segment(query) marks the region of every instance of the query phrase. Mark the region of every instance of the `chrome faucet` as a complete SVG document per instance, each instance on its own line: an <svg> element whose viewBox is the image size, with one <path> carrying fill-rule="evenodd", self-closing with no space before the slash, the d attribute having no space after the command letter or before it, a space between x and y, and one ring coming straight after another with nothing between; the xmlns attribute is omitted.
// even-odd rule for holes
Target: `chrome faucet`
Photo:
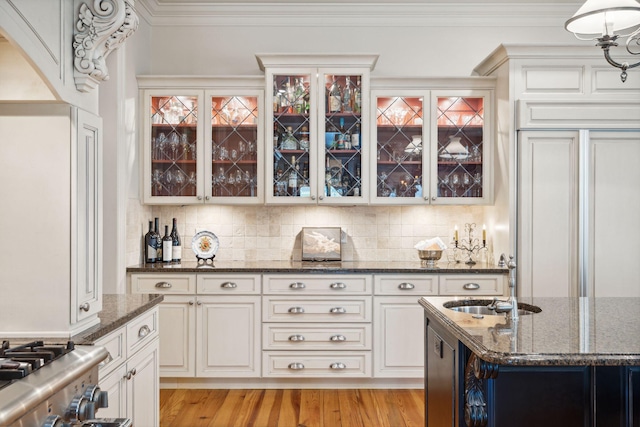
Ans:
<svg viewBox="0 0 640 427"><path fill-rule="evenodd" d="M493 310L497 313L506 313L507 319L517 320L519 316L517 299L515 295L516 291L516 264L512 256L510 256L509 261L507 265L509 270L509 298L505 301L501 301L496 298L494 298L493 302L487 306L488 309Z"/></svg>

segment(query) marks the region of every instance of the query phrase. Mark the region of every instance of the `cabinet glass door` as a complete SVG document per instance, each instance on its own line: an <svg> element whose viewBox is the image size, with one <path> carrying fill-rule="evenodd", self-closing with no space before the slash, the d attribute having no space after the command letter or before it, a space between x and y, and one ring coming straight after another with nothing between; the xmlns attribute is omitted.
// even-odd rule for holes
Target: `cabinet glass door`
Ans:
<svg viewBox="0 0 640 427"><path fill-rule="evenodd" d="M197 195L197 171L196 158L198 134L197 126L198 116L198 96L150 96L151 150L151 181L150 196L155 197L192 197Z"/></svg>
<svg viewBox="0 0 640 427"><path fill-rule="evenodd" d="M362 198L363 156L362 130L363 122L362 74L324 74L324 121L323 125L324 145L323 166L318 169L324 171L324 196L320 200L330 200L331 203L338 202L343 198Z"/></svg>
<svg viewBox="0 0 640 427"><path fill-rule="evenodd" d="M287 204L293 199L308 199L311 195L310 167L311 163L310 151L312 123L310 119L311 101L311 74L273 74L273 131L271 136L273 140L272 182L271 189L271 195L275 198L288 198Z"/></svg>
<svg viewBox="0 0 640 427"><path fill-rule="evenodd" d="M431 190L436 192L438 199L483 199L485 172L483 163L485 155L484 139L485 119L485 98L470 96L453 96L449 97L436 97L437 110L436 114L437 136L436 162L437 188Z"/></svg>
<svg viewBox="0 0 640 427"><path fill-rule="evenodd" d="M415 93L409 96L386 96L379 94L375 97L376 107L376 126L377 144L375 156L376 183L374 201L387 204L403 204L424 203L423 176L427 176L424 171L425 159L424 146L428 147L423 131L423 112L424 100L428 93Z"/></svg>
<svg viewBox="0 0 640 427"><path fill-rule="evenodd" d="M235 201L248 198L256 198L259 192L257 187L261 182L258 165L258 109L259 101L257 96L238 96L211 96L211 161L212 181L209 195L213 200L228 197L233 197Z"/></svg>

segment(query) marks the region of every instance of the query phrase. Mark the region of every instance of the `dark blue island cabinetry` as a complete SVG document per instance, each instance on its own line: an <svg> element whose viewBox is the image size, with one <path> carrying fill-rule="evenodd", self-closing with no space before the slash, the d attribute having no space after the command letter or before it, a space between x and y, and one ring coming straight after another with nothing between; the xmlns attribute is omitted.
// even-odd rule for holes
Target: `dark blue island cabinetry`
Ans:
<svg viewBox="0 0 640 427"><path fill-rule="evenodd" d="M432 297L419 300L425 311L425 383L426 427L541 427L640 427L640 299L628 298L541 298L525 302L543 309L539 313L523 315L516 321L509 320L503 315L481 315L454 311L442 306L452 298Z"/></svg>

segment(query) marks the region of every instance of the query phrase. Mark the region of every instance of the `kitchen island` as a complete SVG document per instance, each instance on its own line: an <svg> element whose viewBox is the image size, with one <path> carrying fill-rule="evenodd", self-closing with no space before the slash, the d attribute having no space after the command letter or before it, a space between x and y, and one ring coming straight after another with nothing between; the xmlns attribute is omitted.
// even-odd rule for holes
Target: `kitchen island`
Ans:
<svg viewBox="0 0 640 427"><path fill-rule="evenodd" d="M481 315L455 311L442 305L456 299L462 304L474 304L473 300L442 297L423 297L418 301L424 309L426 318L425 358L426 426L462 426L524 427L531 426L579 426L640 427L640 298L548 298L520 299L518 303L541 307L540 313L520 315L514 322L503 315Z"/></svg>

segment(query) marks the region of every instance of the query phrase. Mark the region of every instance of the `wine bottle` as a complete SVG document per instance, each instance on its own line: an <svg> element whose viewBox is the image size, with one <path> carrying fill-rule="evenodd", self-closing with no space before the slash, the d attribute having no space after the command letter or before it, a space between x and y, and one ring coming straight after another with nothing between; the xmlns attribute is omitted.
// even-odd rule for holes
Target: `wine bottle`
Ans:
<svg viewBox="0 0 640 427"><path fill-rule="evenodd" d="M349 76L346 77L345 87L342 94L342 111L349 112L353 111L353 91L351 82Z"/></svg>
<svg viewBox="0 0 640 427"><path fill-rule="evenodd" d="M172 239L169 233L167 224L165 227L165 233L162 239L162 262L171 262L172 258Z"/></svg>
<svg viewBox="0 0 640 427"><path fill-rule="evenodd" d="M153 222L149 220L149 231L145 235L144 239L145 241L145 263L155 263L157 260L156 239L155 234L153 230Z"/></svg>
<svg viewBox="0 0 640 427"><path fill-rule="evenodd" d="M162 237L159 233L159 218L156 217L154 220L154 229L156 248L157 259L158 261L162 261L163 260L162 253Z"/></svg>
<svg viewBox="0 0 640 427"><path fill-rule="evenodd" d="M329 113L335 113L341 111L341 97L340 88L337 81L334 80L329 89L328 94L327 105Z"/></svg>
<svg viewBox="0 0 640 427"><path fill-rule="evenodd" d="M288 181L289 193L292 196L298 196L298 174L299 166L296 160L295 156L292 156L291 163L292 169L289 175Z"/></svg>
<svg viewBox="0 0 640 427"><path fill-rule="evenodd" d="M177 228L177 222L176 218L173 218L173 227L171 232L172 244L172 262L180 262L181 260L182 247L181 246L181 240Z"/></svg>
<svg viewBox="0 0 640 427"><path fill-rule="evenodd" d="M357 83L354 88L353 93L353 110L356 114L361 112L362 102L361 83L360 78L358 78Z"/></svg>

